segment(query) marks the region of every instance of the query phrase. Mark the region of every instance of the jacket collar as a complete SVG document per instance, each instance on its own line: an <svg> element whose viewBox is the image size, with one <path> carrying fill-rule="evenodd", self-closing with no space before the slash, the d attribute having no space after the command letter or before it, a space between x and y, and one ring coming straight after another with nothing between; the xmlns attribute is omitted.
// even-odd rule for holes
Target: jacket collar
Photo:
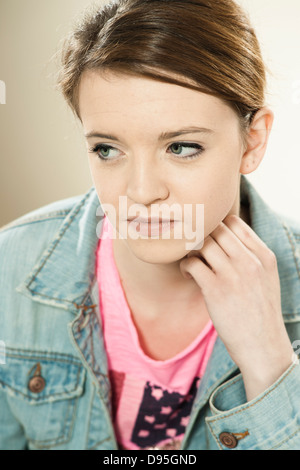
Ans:
<svg viewBox="0 0 300 470"><path fill-rule="evenodd" d="M300 254L296 244L295 236L289 223L285 217L277 214L265 203L250 182L242 175L241 182L241 203L249 206L251 226L254 231L276 255L277 263L281 286L281 295L282 311L285 321L300 321Z"/></svg>
<svg viewBox="0 0 300 470"><path fill-rule="evenodd" d="M61 226L35 266L22 284L17 287L17 291L38 302L73 311L77 311L75 306L84 304L92 289L95 282L95 254L99 240L97 236L98 224L102 224L103 214L95 188L91 188L79 201L64 220Z"/></svg>
<svg viewBox="0 0 300 470"><path fill-rule="evenodd" d="M38 262L22 284L18 286L17 291L24 294L33 300L73 311L74 304L81 305L90 292L96 280L95 275L95 255L99 240L97 234L101 233L101 224L103 220L103 214L95 188L91 188L79 201L64 220L60 228ZM285 321L293 321L300 320L300 284L299 280L300 266L300 258L293 233L288 224L272 211L262 199L249 181L242 175L241 182L241 203L249 206L251 225L253 229L272 251L276 254L282 291L282 309Z"/></svg>

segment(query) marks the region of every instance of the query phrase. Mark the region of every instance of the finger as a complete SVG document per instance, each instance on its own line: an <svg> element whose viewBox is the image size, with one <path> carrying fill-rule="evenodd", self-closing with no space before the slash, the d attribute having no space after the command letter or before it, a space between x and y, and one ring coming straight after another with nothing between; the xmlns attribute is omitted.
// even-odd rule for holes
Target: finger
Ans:
<svg viewBox="0 0 300 470"><path fill-rule="evenodd" d="M276 259L275 255L269 248L249 226L239 217L234 215L230 215L225 218L223 222L236 236L259 260L265 267L276 264Z"/></svg>
<svg viewBox="0 0 300 470"><path fill-rule="evenodd" d="M180 264L180 269L184 277L186 277L186 273L190 274L198 284L200 288L205 289L210 286L213 282L215 278L215 274L213 272L202 260L194 256L189 258L185 258Z"/></svg>
<svg viewBox="0 0 300 470"><path fill-rule="evenodd" d="M204 258L204 259L208 264L211 268L214 273L218 273L229 269L228 262L229 264L230 259L221 246L209 235L205 240L203 247L199 250L200 256Z"/></svg>
<svg viewBox="0 0 300 470"><path fill-rule="evenodd" d="M225 223L221 222L217 228L210 234L210 237L215 240L229 258L240 258L242 254L249 255L250 251L245 245L231 229Z"/></svg>

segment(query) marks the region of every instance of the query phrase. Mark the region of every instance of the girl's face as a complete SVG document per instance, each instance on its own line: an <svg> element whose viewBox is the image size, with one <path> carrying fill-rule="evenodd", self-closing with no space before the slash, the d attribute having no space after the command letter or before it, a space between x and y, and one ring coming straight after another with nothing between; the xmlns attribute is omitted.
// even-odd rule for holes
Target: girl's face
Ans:
<svg viewBox="0 0 300 470"><path fill-rule="evenodd" d="M244 150L237 115L226 103L215 97L183 87L154 80L109 72L104 75L98 71L84 71L79 89L79 108L89 151L89 161L92 177L99 199L116 231L116 236L138 259L151 263L169 263L179 261L190 251L193 241L200 249L203 241L228 214L239 214L240 167ZM167 232L160 232L162 226L130 223L126 220L131 216L151 217L151 215L179 221L174 226L164 225ZM162 210L159 212L151 212L154 208ZM190 233L197 233L192 240ZM175 210L170 212L171 205Z"/></svg>

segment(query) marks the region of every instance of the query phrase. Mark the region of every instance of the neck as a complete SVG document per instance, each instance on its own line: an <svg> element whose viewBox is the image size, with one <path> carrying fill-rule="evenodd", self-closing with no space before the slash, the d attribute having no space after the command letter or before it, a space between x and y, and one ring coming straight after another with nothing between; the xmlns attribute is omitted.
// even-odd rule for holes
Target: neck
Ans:
<svg viewBox="0 0 300 470"><path fill-rule="evenodd" d="M168 264L152 264L144 262L133 255L123 241L124 240L114 239L113 244L114 257L125 292L133 292L142 299L151 303L156 302L159 298L159 304L169 304L174 298L174 292L178 292L176 299L180 301L189 298L193 298L199 290L199 286L194 282L184 279L180 271L179 265L181 260Z"/></svg>

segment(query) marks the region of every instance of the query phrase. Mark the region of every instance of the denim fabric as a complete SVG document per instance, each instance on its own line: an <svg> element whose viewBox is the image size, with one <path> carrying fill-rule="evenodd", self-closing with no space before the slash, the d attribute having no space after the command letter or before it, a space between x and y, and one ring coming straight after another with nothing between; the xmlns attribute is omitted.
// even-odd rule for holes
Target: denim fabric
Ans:
<svg viewBox="0 0 300 470"><path fill-rule="evenodd" d="M100 322L98 288L95 273L95 255L103 217L95 189L91 188L85 195L59 201L25 215L0 231L0 339L5 345L5 364L0 363L0 449L18 449L113 450L118 449L111 419L111 395L106 356ZM228 450L219 438L221 432L232 432L238 439L236 450L300 449L300 366L294 363L270 388L251 402L247 402L241 374L229 355L223 343L218 338L194 402L182 449L193 450ZM281 285L282 312L291 341L300 340L300 225L276 213L265 204L249 181L243 175L241 183L241 202L249 204L252 228L276 254ZM32 391L29 383L35 376L42 377L45 386L39 391Z"/></svg>

